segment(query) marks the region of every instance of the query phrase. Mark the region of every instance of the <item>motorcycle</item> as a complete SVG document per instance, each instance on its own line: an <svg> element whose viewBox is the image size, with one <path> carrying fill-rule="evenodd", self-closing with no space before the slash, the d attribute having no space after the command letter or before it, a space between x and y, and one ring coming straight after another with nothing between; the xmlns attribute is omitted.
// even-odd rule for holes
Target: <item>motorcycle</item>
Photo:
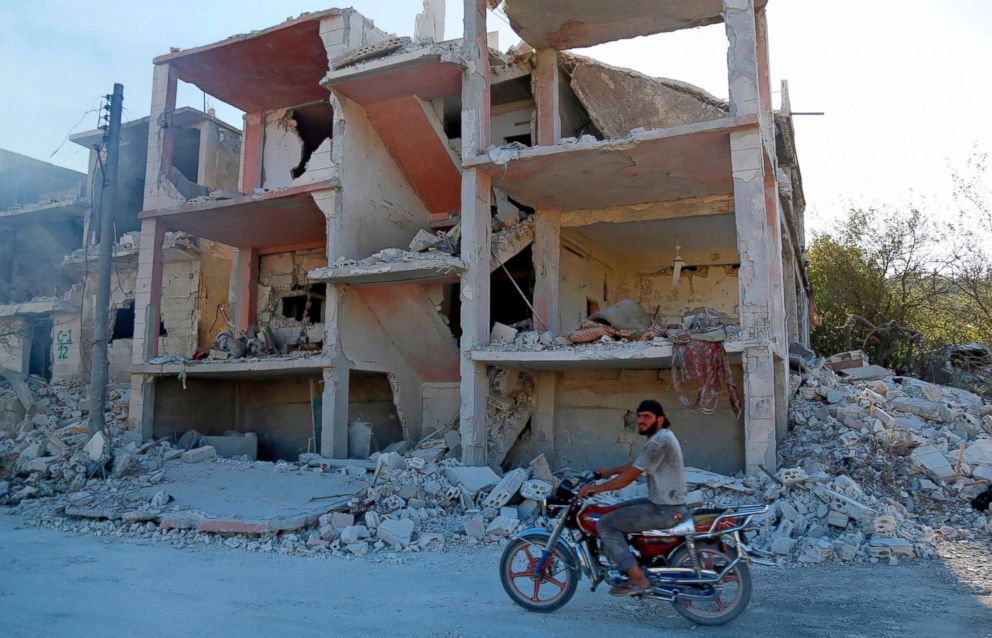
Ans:
<svg viewBox="0 0 992 638"><path fill-rule="evenodd" d="M671 603L679 614L699 625L720 625L728 623L744 611L751 597L752 581L749 562L774 566L773 555L749 546L745 537L754 517L767 512L766 505L743 505L738 507L694 510L687 519L668 529L645 531L628 536L632 549L651 585L650 591L642 597ZM625 582L626 576L613 568L605 555L596 528L599 517L621 506L582 502L578 495L580 488L598 478L594 473L587 473L575 484L564 480L541 505L541 517L546 527L528 529L515 534L503 551L499 567L502 586L513 602L529 611L552 612L564 606L574 594L582 575L590 579L592 592L603 582L615 585Z"/></svg>

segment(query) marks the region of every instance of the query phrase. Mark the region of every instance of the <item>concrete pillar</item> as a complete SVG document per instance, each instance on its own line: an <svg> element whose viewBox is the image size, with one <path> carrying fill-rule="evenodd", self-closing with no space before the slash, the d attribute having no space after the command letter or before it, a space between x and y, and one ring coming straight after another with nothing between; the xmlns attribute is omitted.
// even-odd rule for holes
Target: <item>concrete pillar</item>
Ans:
<svg viewBox="0 0 992 638"><path fill-rule="evenodd" d="M537 106L537 145L548 146L558 144L561 138L561 130L559 80L557 51L551 48L538 50L532 90Z"/></svg>
<svg viewBox="0 0 992 638"><path fill-rule="evenodd" d="M320 453L325 456L336 458L348 458L348 413L349 391L349 371L347 367L341 368L332 367L324 369L323 374L322 409L322 426L320 446Z"/></svg>
<svg viewBox="0 0 992 638"><path fill-rule="evenodd" d="M535 373L537 401L531 422L532 440L532 452L534 457L543 452L553 467L556 463L555 436L555 412L557 397L558 381L559 373L550 371L541 371Z"/></svg>
<svg viewBox="0 0 992 638"><path fill-rule="evenodd" d="M478 346L488 344L490 327L490 285L491 221L490 200L491 178L481 170L463 170L461 190L461 250L466 269L461 278L460 294L462 335L460 345L461 399L460 406L460 429L464 464L486 465L486 414L488 382L485 366L471 361L471 351ZM462 130L463 158L475 157L483 152L490 139L490 72L486 31L486 0L464 0L464 28L463 51L466 63L462 85Z"/></svg>
<svg viewBox="0 0 992 638"><path fill-rule="evenodd" d="M130 379L128 426L130 430L138 433L142 436L142 440L148 440L153 437L154 425L155 385L155 377L141 374L131 374Z"/></svg>
<svg viewBox="0 0 992 638"><path fill-rule="evenodd" d="M261 164L263 140L263 112L258 112L244 114L244 130L241 155L242 159L241 170L240 191L250 193L257 187L261 186Z"/></svg>
<svg viewBox="0 0 992 638"><path fill-rule="evenodd" d="M163 264L162 245L165 233L164 224L159 220L152 218L142 220L139 243L138 267L135 286L135 318L132 360L133 364L140 364L158 355L161 307Z"/></svg>
<svg viewBox="0 0 992 638"><path fill-rule="evenodd" d="M776 398L775 386L776 378L774 357L770 346L764 345L745 348L743 355L745 410L745 463L747 473L759 472L758 464L762 464L774 472L776 463Z"/></svg>
<svg viewBox="0 0 992 638"><path fill-rule="evenodd" d="M236 265L232 269L232 282L235 289L236 295L231 301L232 312L237 312L232 318L236 323L237 328L242 331L247 331L249 327L255 324L257 316L257 310L259 255L257 249L244 247L236 249L233 261ZM236 272L237 279L233 278Z"/></svg>
<svg viewBox="0 0 992 638"><path fill-rule="evenodd" d="M537 211L534 241L532 250L535 275L534 307L537 316L533 318L535 326L540 330L548 330L557 335L561 332L559 309L560 267L561 245L561 215L559 211L549 210Z"/></svg>
<svg viewBox="0 0 992 638"><path fill-rule="evenodd" d="M173 162L173 139L172 118L176 103L177 76L169 64L154 65L152 95L149 122L147 156L143 210L154 210L167 207L176 203L169 195L171 184L168 179L168 172Z"/></svg>
<svg viewBox="0 0 992 638"><path fill-rule="evenodd" d="M775 373L773 358L773 337L783 333L781 278L781 238L773 166L767 158L761 127L754 127L731 132L731 157L738 250L741 257L739 276L741 338L754 343L744 350L745 440L745 461L748 472L756 471L759 463L771 469L775 466L776 403L784 396L784 388ZM764 99L759 58L759 44L753 0L724 0L724 21L729 42L728 69L731 114L739 116L758 115L760 122L769 105ZM777 272L778 286L773 285L773 275ZM767 60L763 70L767 74ZM778 325L772 326L773 317Z"/></svg>

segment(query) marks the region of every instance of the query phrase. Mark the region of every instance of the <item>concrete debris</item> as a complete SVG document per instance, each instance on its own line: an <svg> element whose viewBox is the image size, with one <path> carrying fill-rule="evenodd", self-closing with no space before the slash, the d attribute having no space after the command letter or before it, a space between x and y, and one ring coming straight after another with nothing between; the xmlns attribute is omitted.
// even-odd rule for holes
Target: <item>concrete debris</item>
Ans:
<svg viewBox="0 0 992 638"><path fill-rule="evenodd" d="M181 456L181 460L186 463L197 463L217 456L217 450L212 446L205 446L186 451Z"/></svg>
<svg viewBox="0 0 992 638"><path fill-rule="evenodd" d="M992 536L992 517L969 507L970 501L987 488L992 477L982 469L992 465L992 438L982 419L988 408L973 394L896 375L865 379L846 373L863 368L860 353L845 353L834 361L805 368L796 394L790 401L790 431L779 448L780 469L774 480L764 474L745 477L739 482L765 497L772 509L751 542L779 556L782 562L818 563L828 561L887 561L934 555L937 536L970 539ZM740 496L722 487L705 486L707 506L741 502ZM856 364L834 373L831 366Z"/></svg>

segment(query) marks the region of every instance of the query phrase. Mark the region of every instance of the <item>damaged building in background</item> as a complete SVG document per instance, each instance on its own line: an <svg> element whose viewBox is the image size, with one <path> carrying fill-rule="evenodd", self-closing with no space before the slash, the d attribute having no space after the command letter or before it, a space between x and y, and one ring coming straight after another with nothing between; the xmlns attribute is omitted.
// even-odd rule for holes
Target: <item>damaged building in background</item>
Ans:
<svg viewBox="0 0 992 638"><path fill-rule="evenodd" d="M0 287L4 297L0 309L5 337L0 345L4 369L52 380L88 380L95 310L101 187L102 129L73 134L69 139L90 150L88 175L4 152L0 164L3 187L0 224L6 228L5 257L0 256L4 282ZM115 382L128 382L131 362L140 223L137 216L143 207L149 124L147 117L125 123L122 127L117 195L114 204L114 235L111 310L110 376ZM163 239L170 309L160 324L160 339L170 348L192 355L211 321L216 321L217 308L207 309L201 300L212 286L225 303L232 255L183 233L168 233ZM172 171L198 192L237 188L241 131L193 108L178 109L173 124L177 138Z"/></svg>
<svg viewBox="0 0 992 638"><path fill-rule="evenodd" d="M524 42L504 54L485 28L486 0L465 0L465 39L443 40L443 3L426 3L412 38L386 34L351 8L304 14L271 28L156 58L135 290L130 421L146 437L176 436L191 428L207 435L246 435L259 459L295 459L302 451L351 459L444 434L449 453L472 465L518 465L542 453L556 468L628 460L639 442L630 409L648 395L664 402L692 465L729 473L775 466L775 446L786 425L789 343L808 343L810 299L802 256L804 203L786 85L779 111L771 107L764 2L753 0L641 3L625 11L590 1L513 0L500 6ZM571 53L568 49L723 22L729 39L727 102L678 80L654 78ZM203 190L176 161L176 85L182 80L245 112L238 183ZM175 232L198 238L201 264L207 250L231 257L228 288L176 298L163 239ZM195 340L171 340L159 334L195 296L200 319L223 308L220 320L199 321Z"/></svg>

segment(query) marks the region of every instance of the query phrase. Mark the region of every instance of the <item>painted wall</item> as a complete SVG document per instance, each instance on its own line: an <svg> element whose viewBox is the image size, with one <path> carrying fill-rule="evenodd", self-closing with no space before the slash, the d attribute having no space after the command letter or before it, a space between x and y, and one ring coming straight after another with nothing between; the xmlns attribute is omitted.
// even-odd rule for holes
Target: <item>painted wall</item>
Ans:
<svg viewBox="0 0 992 638"><path fill-rule="evenodd" d="M352 101L343 98L339 101L344 121L344 134L340 137L335 129L336 145L340 147L341 206L340 235L335 241L341 256L358 259L366 257L384 248L406 248L418 230L429 227L429 214L361 107Z"/></svg>
<svg viewBox="0 0 992 638"><path fill-rule="evenodd" d="M286 296L305 296L304 287L310 283L306 272L328 265L325 248L308 249L260 256L259 274L257 325L270 327L280 347L296 341L303 324L295 319L282 315L282 299ZM321 342L324 337L324 326L323 322L309 324L307 332L311 342Z"/></svg>
<svg viewBox="0 0 992 638"><path fill-rule="evenodd" d="M200 243L201 250L199 272L199 293L202 300L197 323L197 348L212 347L218 333L226 327L226 322L218 307L222 306L229 313L228 294L232 266L233 250L230 246L201 238Z"/></svg>
<svg viewBox="0 0 992 638"><path fill-rule="evenodd" d="M738 320L739 286L738 269L730 265L698 265L695 271L683 270L676 288L672 287L672 264L674 254L659 254L644 258L617 258L617 299L629 297L638 300L647 312L653 313L655 308L660 306L662 317L674 322L681 322L681 318L691 310L704 306L714 309L736 324ZM709 261L732 263L736 262L736 255L717 255ZM702 260L686 260L691 264Z"/></svg>
<svg viewBox="0 0 992 638"><path fill-rule="evenodd" d="M154 438L180 434L193 428L202 434L220 436L229 430L240 432L254 432L258 437L259 446L258 453L261 460L296 460L301 452L305 452L312 434L312 421L310 417L310 378L302 377L260 380L244 380L191 378L187 380L185 391L175 377L156 378ZM315 380L315 393L319 395L319 383Z"/></svg>
<svg viewBox="0 0 992 638"><path fill-rule="evenodd" d="M617 285L615 269L602 256L585 249L576 243L564 242L561 251L560 263L559 314L561 330L566 333L587 317L587 301L592 300L602 308L621 299L616 293Z"/></svg>
<svg viewBox="0 0 992 638"><path fill-rule="evenodd" d="M663 371L661 380L657 370L594 370L559 373L554 425L554 448L552 464L554 468L566 467L585 469L601 466L615 466L631 461L645 440L636 432L636 421L624 418L628 411L633 412L641 400L651 397L661 401L674 424L672 428L681 443L686 464L716 472L732 474L744 468L744 423L733 415L725 393L721 396L716 413L708 415L682 407L676 394L669 387L670 371ZM532 446L527 450L515 449L510 460L519 464L546 450ZM733 370L736 381L742 385L742 366L734 365Z"/></svg>

